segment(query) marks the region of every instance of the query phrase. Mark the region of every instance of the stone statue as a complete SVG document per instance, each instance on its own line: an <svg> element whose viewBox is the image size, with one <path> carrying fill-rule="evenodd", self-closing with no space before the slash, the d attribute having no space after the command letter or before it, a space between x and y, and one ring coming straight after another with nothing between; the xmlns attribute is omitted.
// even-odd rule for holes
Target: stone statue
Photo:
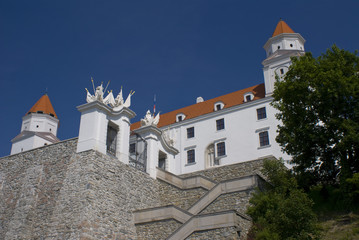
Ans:
<svg viewBox="0 0 359 240"><path fill-rule="evenodd" d="M160 117L160 113L157 114L155 118L151 113L149 109L146 113L145 117L142 119L141 120L141 126L148 126L152 125L157 126L157 125L159 122Z"/></svg>
<svg viewBox="0 0 359 240"><path fill-rule="evenodd" d="M121 88L120 93L118 94L116 98L114 98L112 91L108 91L108 94L105 98L104 95L103 83L95 89L94 86L93 79L91 78L94 90L94 95L90 94L90 92L85 88L87 92L86 101L89 103L94 101L98 101L110 106L113 110L114 111L119 111L124 107L130 108L131 104L131 96L136 92L131 90L125 102L124 101L122 91L122 85ZM158 119L157 122L158 124L159 117L158 115ZM106 91L108 84L107 85L105 91Z"/></svg>

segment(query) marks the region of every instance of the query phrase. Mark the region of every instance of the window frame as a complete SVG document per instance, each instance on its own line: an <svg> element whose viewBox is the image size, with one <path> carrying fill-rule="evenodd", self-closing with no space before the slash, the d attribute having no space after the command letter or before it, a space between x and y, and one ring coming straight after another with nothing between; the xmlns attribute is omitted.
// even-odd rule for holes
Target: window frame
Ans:
<svg viewBox="0 0 359 240"><path fill-rule="evenodd" d="M190 127L186 129L187 133L187 139L190 139L195 137L195 132L194 127Z"/></svg>
<svg viewBox="0 0 359 240"><path fill-rule="evenodd" d="M195 154L195 149L193 148L192 149L188 149L187 152L186 166L187 165L191 165L196 163Z"/></svg>
<svg viewBox="0 0 359 240"><path fill-rule="evenodd" d="M221 158L226 156L226 148L225 141L222 141L218 142L214 145L216 146L215 150L216 154L215 157L217 158Z"/></svg>
<svg viewBox="0 0 359 240"><path fill-rule="evenodd" d="M270 146L269 135L269 134L268 130L266 130L258 132L259 140L259 148L263 148L268 147Z"/></svg>
<svg viewBox="0 0 359 240"><path fill-rule="evenodd" d="M257 115L257 120L260 120L267 119L266 109L265 105L264 107L258 108L256 109Z"/></svg>
<svg viewBox="0 0 359 240"><path fill-rule="evenodd" d="M225 129L225 125L224 118L220 118L222 119L217 119L216 122L216 130L219 131L223 130Z"/></svg>

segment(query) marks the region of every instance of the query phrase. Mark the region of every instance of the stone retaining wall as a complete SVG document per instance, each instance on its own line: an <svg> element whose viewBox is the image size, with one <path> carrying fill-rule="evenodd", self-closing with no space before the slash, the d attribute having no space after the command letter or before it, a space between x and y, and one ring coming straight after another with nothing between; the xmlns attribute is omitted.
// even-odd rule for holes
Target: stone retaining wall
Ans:
<svg viewBox="0 0 359 240"><path fill-rule="evenodd" d="M182 224L174 220L169 220L134 225L133 210L144 209L172 204L183 209L188 209L208 191L200 187L184 190L160 180L154 180L149 175L122 163L118 159L104 155L92 150L76 154L77 139L71 139L65 141L13 155L0 158L0 239L134 239L164 239ZM182 175L182 177L198 175L204 176L218 182L251 174L259 170L263 160L254 161L209 169L190 174ZM231 209L244 213L250 196L251 192L245 191L220 196L204 209L201 213L211 213ZM212 230L193 233L188 239L238 239L237 228L221 228ZM249 222L241 221L239 228L243 231L248 228Z"/></svg>
<svg viewBox="0 0 359 240"><path fill-rule="evenodd" d="M240 163L222 166L215 167L204 170L186 174L180 175L180 177L184 177L183 178L196 175L200 175L208 178L211 179L216 182L220 182L226 180L228 180L245 176L254 174L260 171L262 167L264 159L260 159L256 160Z"/></svg>
<svg viewBox="0 0 359 240"><path fill-rule="evenodd" d="M158 221L149 223L139 224L136 225L137 233L137 239L140 240L162 240L166 239L169 235L182 225L181 223L174 220L166 220L162 221Z"/></svg>

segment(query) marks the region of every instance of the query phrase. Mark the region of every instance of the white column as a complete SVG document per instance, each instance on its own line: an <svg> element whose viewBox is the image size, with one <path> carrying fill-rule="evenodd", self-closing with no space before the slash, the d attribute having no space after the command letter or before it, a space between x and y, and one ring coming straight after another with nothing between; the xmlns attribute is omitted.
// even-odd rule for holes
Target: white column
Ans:
<svg viewBox="0 0 359 240"><path fill-rule="evenodd" d="M135 130L136 133L138 134L146 141L147 145L147 154L146 171L151 177L155 179L157 174L158 161L159 153L160 139L159 139L161 132L157 127L151 126L146 126Z"/></svg>
<svg viewBox="0 0 359 240"><path fill-rule="evenodd" d="M81 113L81 117L79 135L77 148L77 152L81 152L86 151L92 149L100 152L106 155L106 142L107 130L108 122L106 112L106 106L98 102L94 102L86 104L77 107Z"/></svg>

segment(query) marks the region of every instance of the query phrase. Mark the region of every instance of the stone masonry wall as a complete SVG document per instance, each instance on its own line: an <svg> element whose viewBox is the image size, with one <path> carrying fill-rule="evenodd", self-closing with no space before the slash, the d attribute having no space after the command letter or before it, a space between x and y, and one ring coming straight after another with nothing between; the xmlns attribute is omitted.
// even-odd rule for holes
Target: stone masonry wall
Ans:
<svg viewBox="0 0 359 240"><path fill-rule="evenodd" d="M141 209L161 205L157 192L158 187L155 181L148 175L122 163L116 159L93 151L84 152L79 154L75 153L76 149L77 139L73 139L0 159L0 210L0 239L137 239L133 218L132 211L136 209Z"/></svg>
<svg viewBox="0 0 359 240"><path fill-rule="evenodd" d="M133 210L173 204L183 209L188 209L208 191L201 188L183 190L160 180L153 180L149 175L122 163L117 159L92 150L76 154L77 138L64 141L10 156L0 158L0 240L19 239L81 239L85 240L96 239L162 239L180 226L178 222L171 220L135 225L133 218ZM201 175L218 182L239 177L253 173L261 168L262 160L254 161L209 169L181 176ZM201 212L208 213L221 211L229 209L244 213L251 191L226 194L219 197ZM223 228L193 233L188 239L238 239L237 228ZM239 227L242 231L241 240L250 224L247 220L242 220Z"/></svg>
<svg viewBox="0 0 359 240"><path fill-rule="evenodd" d="M140 224L136 225L137 233L137 239L140 240L162 240L166 239L169 235L182 225L181 223L171 219L171 220L158 221L154 222Z"/></svg>
<svg viewBox="0 0 359 240"><path fill-rule="evenodd" d="M164 205L174 205L186 210L189 208L204 195L204 194L208 191L204 189L199 187L198 188L188 189L180 189L174 186L160 180L158 180L158 191L160 200L163 206Z"/></svg>
<svg viewBox="0 0 359 240"><path fill-rule="evenodd" d="M226 227L224 228L214 229L202 231L193 232L190 236L185 239L188 240L210 240L208 239L215 240L232 240L247 239L245 238L240 238L237 232L237 228L235 227Z"/></svg>
<svg viewBox="0 0 359 240"><path fill-rule="evenodd" d="M186 174L180 175L180 177L184 177L183 178L191 176L200 175L208 178L211 179L216 182L220 182L226 180L228 180L254 174L260 171L262 167L264 159L259 159L257 160L256 160L240 163L222 166L215 167L204 170Z"/></svg>

